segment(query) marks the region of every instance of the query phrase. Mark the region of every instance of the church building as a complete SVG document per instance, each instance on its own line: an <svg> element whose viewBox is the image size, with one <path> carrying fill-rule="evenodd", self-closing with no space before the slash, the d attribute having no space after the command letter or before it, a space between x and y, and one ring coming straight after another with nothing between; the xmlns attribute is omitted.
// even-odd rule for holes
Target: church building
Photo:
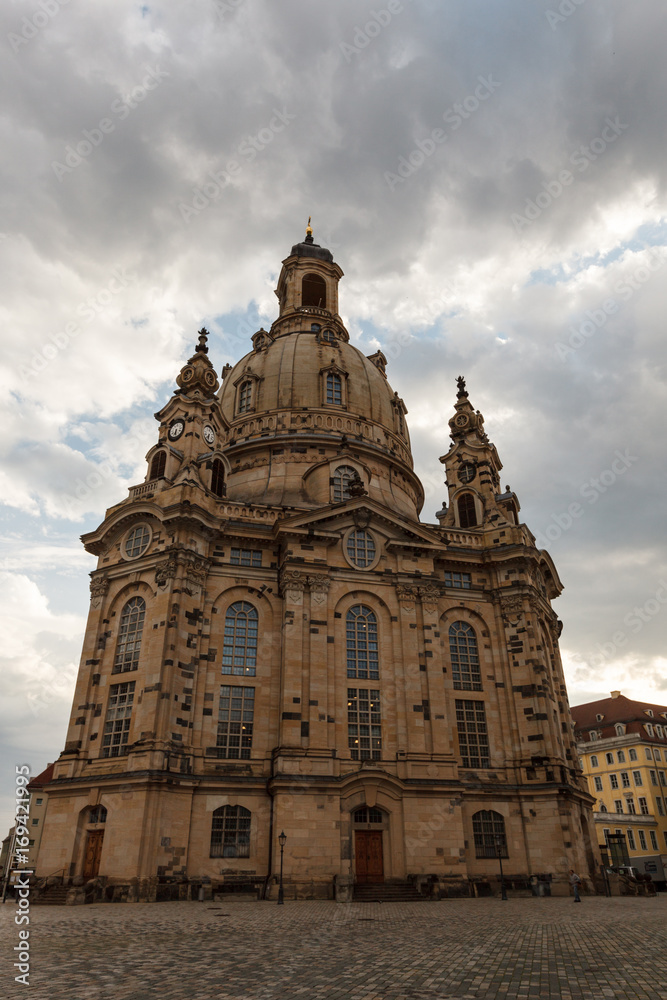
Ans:
<svg viewBox="0 0 667 1000"><path fill-rule="evenodd" d="M247 888L275 900L282 857L285 897L350 899L365 886L408 886L454 895L495 880L501 860L507 879L551 875L553 891L566 892L569 867L585 875L596 866L591 803L578 763L558 643L561 625L550 604L563 589L553 562L521 520L516 494L500 483L501 461L460 376L442 457L448 500L432 523L419 520L425 494L413 467L405 404L389 384L383 352L366 357L351 343L337 307L341 268L308 230L283 262L276 292L280 309L271 329L255 332L245 357L218 373L210 360L206 330L176 379L177 389L157 415L156 442L147 455L146 475L82 542L98 560L67 742L53 770L37 875L62 871L76 898L129 899L188 898Z"/></svg>

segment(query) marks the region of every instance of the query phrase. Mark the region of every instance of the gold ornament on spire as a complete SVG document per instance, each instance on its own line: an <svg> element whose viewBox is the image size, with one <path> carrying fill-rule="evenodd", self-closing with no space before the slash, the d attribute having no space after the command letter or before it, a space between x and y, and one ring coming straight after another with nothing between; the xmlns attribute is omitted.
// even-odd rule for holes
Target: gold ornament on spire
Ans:
<svg viewBox="0 0 667 1000"><path fill-rule="evenodd" d="M306 229L306 234L307 238L308 236L312 237L313 235L313 230L311 226L311 216L309 216L308 221L308 223Z"/></svg>

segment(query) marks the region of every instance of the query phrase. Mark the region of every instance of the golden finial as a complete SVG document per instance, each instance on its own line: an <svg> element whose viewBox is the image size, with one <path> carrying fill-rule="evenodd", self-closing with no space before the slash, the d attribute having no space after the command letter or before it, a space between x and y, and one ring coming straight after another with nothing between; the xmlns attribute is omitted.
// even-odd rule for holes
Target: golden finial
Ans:
<svg viewBox="0 0 667 1000"><path fill-rule="evenodd" d="M313 231L311 225L311 216L309 216L308 221L308 223L306 229L306 234L307 238L308 236L312 237L313 233Z"/></svg>

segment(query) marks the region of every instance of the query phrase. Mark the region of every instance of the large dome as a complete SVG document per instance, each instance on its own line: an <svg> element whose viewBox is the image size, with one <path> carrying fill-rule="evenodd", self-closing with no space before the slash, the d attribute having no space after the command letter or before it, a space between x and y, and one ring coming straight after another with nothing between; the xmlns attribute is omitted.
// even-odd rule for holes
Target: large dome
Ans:
<svg viewBox="0 0 667 1000"><path fill-rule="evenodd" d="M368 359L352 344L337 312L337 284L342 272L327 250L316 255L317 245L297 244L283 264L277 292L281 313L269 331L261 330L253 336L253 350L226 372L219 395L221 414L227 431L224 452L228 464L227 495L231 499L299 507L320 506L342 498L333 487L339 469L346 469L348 478L356 472L369 495L413 517L417 515L423 500L422 487L414 474L404 403L391 388L384 373L386 359L380 351ZM299 253L301 246L312 252Z"/></svg>

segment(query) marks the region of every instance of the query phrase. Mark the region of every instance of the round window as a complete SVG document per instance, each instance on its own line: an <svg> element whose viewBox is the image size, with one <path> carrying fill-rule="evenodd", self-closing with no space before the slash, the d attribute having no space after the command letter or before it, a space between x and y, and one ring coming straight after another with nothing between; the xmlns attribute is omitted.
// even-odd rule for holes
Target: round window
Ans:
<svg viewBox="0 0 667 1000"><path fill-rule="evenodd" d="M365 530L352 530L348 536L346 544L347 554L348 558L353 565L359 568L365 568L369 566L374 562L376 555L376 545L371 533Z"/></svg>
<svg viewBox="0 0 667 1000"><path fill-rule="evenodd" d="M140 524L132 528L126 537L124 544L124 553L127 559L133 559L143 555L148 548L151 538L151 531L147 524Z"/></svg>
<svg viewBox="0 0 667 1000"><path fill-rule="evenodd" d="M459 482L466 484L471 482L475 478L476 472L475 466L471 463L464 463L459 467L458 474Z"/></svg>

